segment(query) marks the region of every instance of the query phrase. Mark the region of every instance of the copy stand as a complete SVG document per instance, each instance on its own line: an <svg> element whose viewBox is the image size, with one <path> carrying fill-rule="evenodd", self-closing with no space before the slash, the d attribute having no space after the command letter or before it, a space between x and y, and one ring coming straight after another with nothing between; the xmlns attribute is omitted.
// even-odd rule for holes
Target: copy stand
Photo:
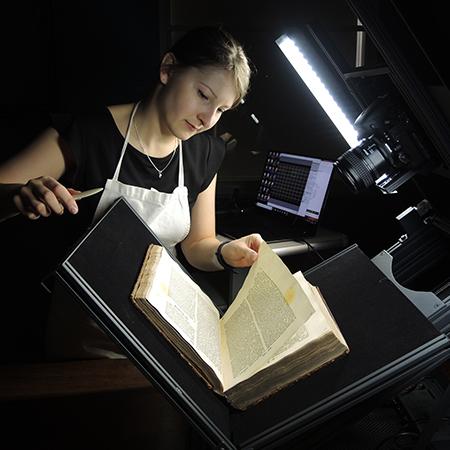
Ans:
<svg viewBox="0 0 450 450"><path fill-rule="evenodd" d="M156 241L150 230L139 218L125 200L120 199L86 235L55 272L56 280L72 292L75 300L81 302L104 329L124 350L136 365L191 422L211 445L221 448L263 448L292 443L293 439L311 434L318 425L328 426L354 407L383 392L399 388L430 371L449 356L449 342L446 336L439 333L411 303L370 261L356 246L352 246L306 273L309 282L319 287L350 347L350 353L245 411L234 410L224 399L206 387L205 383L166 340L130 301L130 294L139 273L148 245Z"/></svg>

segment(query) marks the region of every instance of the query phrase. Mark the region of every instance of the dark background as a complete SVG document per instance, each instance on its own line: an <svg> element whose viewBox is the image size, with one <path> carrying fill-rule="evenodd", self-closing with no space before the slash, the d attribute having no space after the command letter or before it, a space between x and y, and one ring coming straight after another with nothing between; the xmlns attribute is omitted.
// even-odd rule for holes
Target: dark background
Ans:
<svg viewBox="0 0 450 450"><path fill-rule="evenodd" d="M228 131L237 139L237 145L228 152L219 176L217 192L217 209L226 210L235 199L241 207L247 205L253 197L266 152L273 149L335 160L348 149L347 144L276 46L275 39L288 30L309 23L319 23L327 31L348 65L354 64L356 19L345 1L209 1L205 0L139 1L35 1L25 0L4 5L0 30L2 69L0 122L2 140L0 160L4 160L22 148L49 123L49 113L89 109L97 105L131 102L145 94L155 75L162 52L183 32L197 25L223 25L241 41L256 69L247 102L235 111L227 113L214 131L219 135ZM42 335L48 306L44 296L28 288L35 281L27 273L39 270L41 246L35 246L36 241L55 240L43 223L25 224L19 218L0 224L5 286L2 297L2 339L0 356L3 361L40 359ZM432 188L436 202L443 203L449 180L437 175L408 182L399 191L398 195L386 196L373 187L358 195L352 193L335 173L323 218L323 226L346 233L351 243L355 242L371 257L396 242L402 232L395 217L409 206L417 204L423 197L423 189ZM367 63L375 66L380 63L380 54L368 43ZM430 9L431 20L439 20L439 13ZM253 112L261 122L257 126L249 117Z"/></svg>

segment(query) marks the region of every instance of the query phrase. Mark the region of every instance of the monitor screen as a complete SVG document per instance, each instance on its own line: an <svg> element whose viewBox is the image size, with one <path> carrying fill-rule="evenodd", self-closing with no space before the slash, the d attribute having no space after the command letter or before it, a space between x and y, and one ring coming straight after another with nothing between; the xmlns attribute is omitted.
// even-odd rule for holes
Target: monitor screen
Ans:
<svg viewBox="0 0 450 450"><path fill-rule="evenodd" d="M331 161L289 153L272 151L268 154L258 190L256 205L261 208L304 218L307 222L317 223L325 201L334 165Z"/></svg>

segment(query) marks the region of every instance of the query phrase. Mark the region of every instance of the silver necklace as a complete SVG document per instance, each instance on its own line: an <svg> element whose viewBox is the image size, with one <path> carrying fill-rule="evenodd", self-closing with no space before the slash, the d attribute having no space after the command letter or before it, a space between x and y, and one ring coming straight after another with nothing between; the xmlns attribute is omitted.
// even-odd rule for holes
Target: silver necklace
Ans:
<svg viewBox="0 0 450 450"><path fill-rule="evenodd" d="M137 122L133 121L133 125L135 130L136 136L138 137L139 143L144 153L153 167L157 172L159 178L162 178L163 173L171 163L175 155L177 149L174 150L170 159L164 168L160 169L156 166L148 154L147 154L143 144L137 128L136 123Z"/></svg>

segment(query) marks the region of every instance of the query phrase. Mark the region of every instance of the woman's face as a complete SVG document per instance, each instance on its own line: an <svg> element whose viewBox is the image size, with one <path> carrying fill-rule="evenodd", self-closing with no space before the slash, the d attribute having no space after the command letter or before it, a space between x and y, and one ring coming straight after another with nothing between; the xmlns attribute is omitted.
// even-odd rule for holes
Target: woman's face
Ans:
<svg viewBox="0 0 450 450"><path fill-rule="evenodd" d="M211 66L199 68L189 67L165 73L161 71L161 81L164 85L160 92L160 102L161 126L164 132L168 132L182 140L188 139L194 135L212 128L220 118L223 112L231 108L238 96L235 85L233 75L230 71Z"/></svg>

